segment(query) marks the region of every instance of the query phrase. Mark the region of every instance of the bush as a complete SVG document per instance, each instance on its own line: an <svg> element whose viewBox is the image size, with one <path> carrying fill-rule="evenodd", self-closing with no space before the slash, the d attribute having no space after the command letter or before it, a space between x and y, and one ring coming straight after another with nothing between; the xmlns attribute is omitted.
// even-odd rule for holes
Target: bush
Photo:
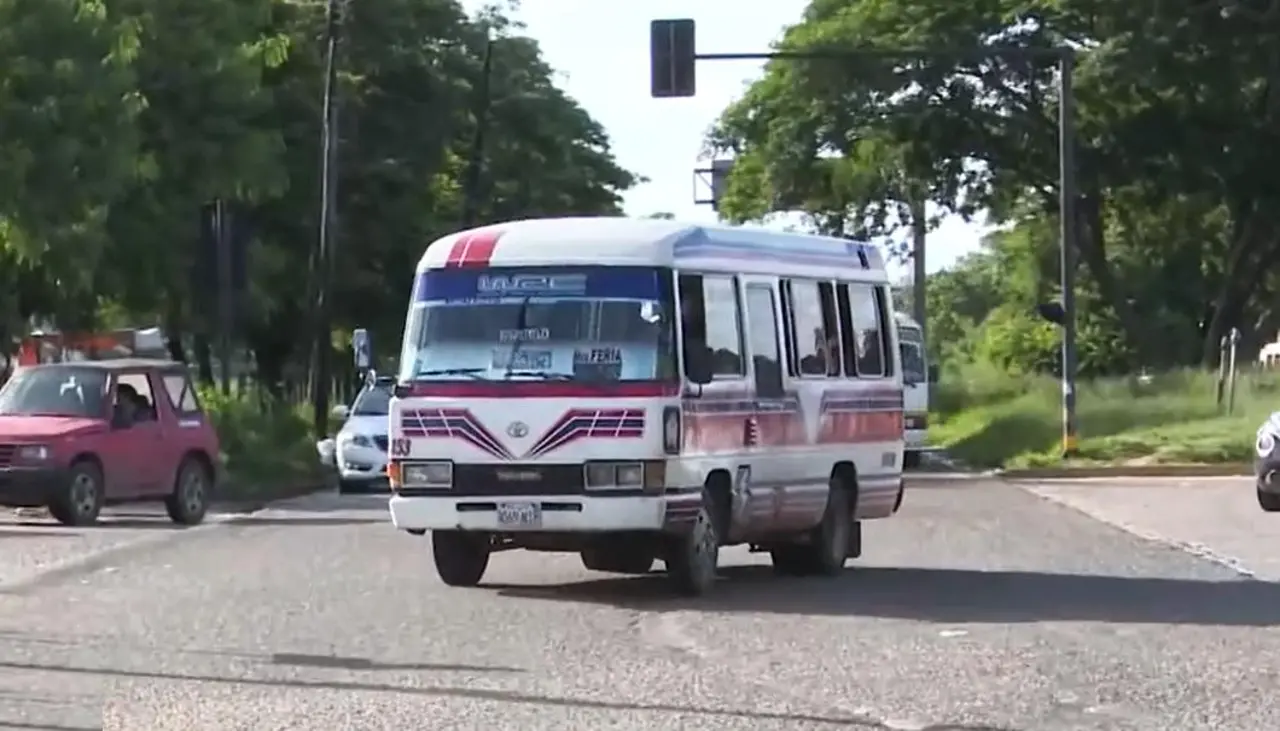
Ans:
<svg viewBox="0 0 1280 731"><path fill-rule="evenodd" d="M217 429L230 484L238 488L258 487L272 483L294 483L320 478L321 472L314 440L310 434L309 424L299 409L282 405L274 409L264 409L258 398L242 393L233 393L228 396L213 388L200 388L200 394L203 405Z"/></svg>
<svg viewBox="0 0 1280 731"><path fill-rule="evenodd" d="M1218 410L1216 399L1216 374L1192 369L1149 376L1102 379L1077 383L1078 460L1089 462L1195 463L1249 462L1256 428L1272 411L1280 410L1280 374L1251 370L1238 374L1234 412L1229 417ZM935 393L931 435L935 443L946 448L954 459L979 467L1031 466L1060 463L1062 426L1060 382L1051 377L1009 374L990 367L968 366L947 374Z"/></svg>

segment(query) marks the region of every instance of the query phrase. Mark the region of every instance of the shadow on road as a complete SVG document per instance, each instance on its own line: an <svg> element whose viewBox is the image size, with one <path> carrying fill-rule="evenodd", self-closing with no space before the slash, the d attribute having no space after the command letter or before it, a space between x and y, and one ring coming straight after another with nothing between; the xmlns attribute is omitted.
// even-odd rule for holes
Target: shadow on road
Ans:
<svg viewBox="0 0 1280 731"><path fill-rule="evenodd" d="M1280 626L1280 584L1249 580L1213 581L1025 572L914 568L861 568L847 570L843 577L794 579L774 576L769 566L743 566L722 568L723 579L711 595L695 600L676 599L662 574L541 586L519 585L488 585L504 596L559 601L597 603L636 609L767 613L880 617L944 623L1008 623L1049 621L1081 621L1232 626Z"/></svg>
<svg viewBox="0 0 1280 731"><path fill-rule="evenodd" d="M804 723L816 723L879 731L886 728L883 722L872 717L854 714L815 715L697 707L672 704L638 703L547 696L513 691L445 686L407 686L351 681L312 681L297 679L252 678L100 668L92 668L0 660L0 669L47 672L148 680L171 680L233 685L303 689L326 689L351 692L382 692L427 697L454 698L502 703L515 703L549 707L565 707L588 710L690 714L756 721L790 721ZM929 727L924 731L1014 731L1006 728L983 725L941 724Z"/></svg>
<svg viewBox="0 0 1280 731"><path fill-rule="evenodd" d="M45 724L20 721L4 720L0 718L0 728L27 731L101 731L101 727L83 726L71 726L52 724Z"/></svg>
<svg viewBox="0 0 1280 731"><path fill-rule="evenodd" d="M288 666L358 670L429 671L519 673L526 672L520 668L479 666L458 664L426 663L386 663L374 661L366 658L283 653L272 654L270 660L271 664Z"/></svg>
<svg viewBox="0 0 1280 731"><path fill-rule="evenodd" d="M61 530L40 530L48 526L25 523L18 523L13 527L0 527L0 539L13 538L68 538L77 536L77 532Z"/></svg>
<svg viewBox="0 0 1280 731"><path fill-rule="evenodd" d="M389 517L305 517L301 516L291 517L266 517L245 516L232 518L226 521L226 525L252 527L258 526L335 527L390 523Z"/></svg>

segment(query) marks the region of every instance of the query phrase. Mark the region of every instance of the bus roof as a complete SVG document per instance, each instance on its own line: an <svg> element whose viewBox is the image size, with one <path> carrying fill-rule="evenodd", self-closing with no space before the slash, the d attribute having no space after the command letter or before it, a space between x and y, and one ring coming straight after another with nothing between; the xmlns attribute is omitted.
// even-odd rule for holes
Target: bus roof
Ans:
<svg viewBox="0 0 1280 731"><path fill-rule="evenodd" d="M840 269L843 277L879 282L887 280L883 257L876 245L837 238L742 227L682 223L668 220L613 217L525 219L453 233L432 243L419 261L418 272L451 267L596 265L685 267L701 270L825 277Z"/></svg>

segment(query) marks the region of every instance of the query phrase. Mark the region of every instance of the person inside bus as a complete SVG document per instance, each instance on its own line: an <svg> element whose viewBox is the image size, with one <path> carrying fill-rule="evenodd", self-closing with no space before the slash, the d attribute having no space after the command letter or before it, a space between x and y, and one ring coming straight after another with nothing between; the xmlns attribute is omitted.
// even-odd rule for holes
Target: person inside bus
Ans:
<svg viewBox="0 0 1280 731"><path fill-rule="evenodd" d="M803 357L800 362L800 374L805 375L824 375L829 374L830 370L831 359L829 343L822 328L814 328L813 332L814 352Z"/></svg>

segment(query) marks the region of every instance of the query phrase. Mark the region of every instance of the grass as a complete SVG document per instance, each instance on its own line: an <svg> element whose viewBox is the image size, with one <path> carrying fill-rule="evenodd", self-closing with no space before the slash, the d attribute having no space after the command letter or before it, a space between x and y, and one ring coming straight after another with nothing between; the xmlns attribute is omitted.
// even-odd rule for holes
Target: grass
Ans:
<svg viewBox="0 0 1280 731"><path fill-rule="evenodd" d="M1247 462L1252 459L1255 430L1272 412L1280 409L1280 374L1250 371L1238 375L1233 413L1225 416L1216 404L1216 373L1186 369L1142 379L1136 377L1104 379L1077 384L1077 417L1078 449L1072 464L1214 464ZM934 397L930 430L932 442L947 449L952 458L975 467L1027 468L1062 465L1061 387L1056 378L1002 374L974 367L944 378Z"/></svg>
<svg viewBox="0 0 1280 731"><path fill-rule="evenodd" d="M226 397L215 389L201 390L202 402L214 423L219 435L223 461L227 476L223 497L235 500L270 499L299 493L322 484L327 476L321 467L308 420L301 409L283 405L274 409L264 409L256 398L236 393Z"/></svg>

